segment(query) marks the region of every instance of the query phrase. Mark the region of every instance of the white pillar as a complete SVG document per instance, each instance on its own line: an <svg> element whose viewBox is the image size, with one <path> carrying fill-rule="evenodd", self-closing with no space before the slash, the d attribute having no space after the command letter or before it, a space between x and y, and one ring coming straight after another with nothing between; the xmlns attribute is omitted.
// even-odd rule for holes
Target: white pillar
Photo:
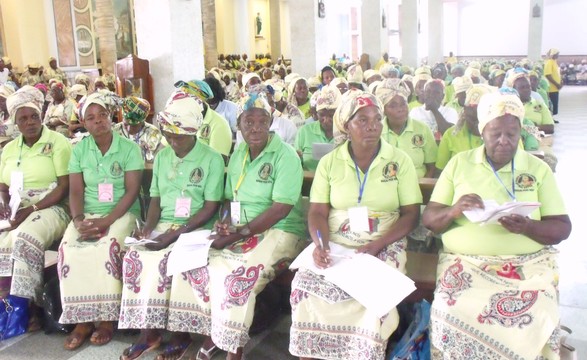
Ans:
<svg viewBox="0 0 587 360"><path fill-rule="evenodd" d="M400 20L401 28L400 27L401 36L402 56L401 60L403 64L415 67L419 66L418 36L419 26L419 14L418 10L419 6L418 1L413 0L409 1L402 1Z"/></svg>
<svg viewBox="0 0 587 360"><path fill-rule="evenodd" d="M443 0L428 0L428 64L432 66L436 63L444 61L443 51L444 47L443 41L444 35L443 29L444 29L443 19L444 15L443 10Z"/></svg>
<svg viewBox="0 0 587 360"><path fill-rule="evenodd" d="M235 47L236 52L239 54L247 53L249 60L254 60L255 53L251 43L250 36L254 36L251 32L250 26L251 20L248 8L248 4L247 0L234 0L234 13Z"/></svg>
<svg viewBox="0 0 587 360"><path fill-rule="evenodd" d="M384 52L388 52L387 28L382 28L382 11L384 7L384 2L381 0L363 0L361 10L361 25L362 47L362 53L368 54L371 65L374 66L381 57Z"/></svg>
<svg viewBox="0 0 587 360"><path fill-rule="evenodd" d="M527 54L528 58L533 61L541 60L542 39L543 27L544 5L544 0L536 0L531 2L530 1L529 18L528 47ZM540 12L538 17L534 17L534 10L537 5Z"/></svg>
<svg viewBox="0 0 587 360"><path fill-rule="evenodd" d="M300 74L305 77L316 75L323 66L327 64L330 57L328 49L327 36L321 36L321 34L328 34L327 23L325 18L318 18L318 4L317 0L296 0L295 5L290 3L291 44L292 54L292 71ZM329 6L336 6L336 2L325 2L326 6L326 16L329 17Z"/></svg>
<svg viewBox="0 0 587 360"><path fill-rule="evenodd" d="M137 37L137 57L149 60L155 99L155 112L161 111L169 95L174 88L173 84L179 80L202 79L204 74L203 38L200 0L188 1L160 0L134 0L135 7L135 22ZM152 19L158 19L155 24Z"/></svg>
<svg viewBox="0 0 587 360"><path fill-rule="evenodd" d="M283 53L281 47L281 14L281 0L270 0L270 5L269 3L270 11L269 9L271 19L270 30L271 35L270 36L271 41L270 46L272 59L273 59L275 64L277 62L277 58Z"/></svg>

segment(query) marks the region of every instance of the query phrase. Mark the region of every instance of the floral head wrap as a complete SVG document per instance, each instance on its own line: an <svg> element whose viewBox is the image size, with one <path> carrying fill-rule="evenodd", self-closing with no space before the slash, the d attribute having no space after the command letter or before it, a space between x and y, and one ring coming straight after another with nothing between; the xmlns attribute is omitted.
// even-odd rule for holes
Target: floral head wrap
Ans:
<svg viewBox="0 0 587 360"><path fill-rule="evenodd" d="M150 109L150 105L148 101L144 99L135 96L125 97L122 106L122 111L125 122L130 125L136 125L141 123L145 121L149 113Z"/></svg>
<svg viewBox="0 0 587 360"><path fill-rule="evenodd" d="M505 86L513 88L514 86L515 81L520 78L528 78L528 71L525 69L521 67L517 67L510 70L506 73L505 82Z"/></svg>
<svg viewBox="0 0 587 360"><path fill-rule="evenodd" d="M473 87L473 83L470 77L466 76L461 76L463 77L457 77L453 79L452 84L454 88L455 92L455 94L460 94L458 93L466 92L472 85Z"/></svg>
<svg viewBox="0 0 587 360"><path fill-rule="evenodd" d="M204 107L201 99L191 94L180 91L175 91L170 98L167 103L164 110L158 113L158 121L162 131L182 135L188 135L195 136L203 121L203 113Z"/></svg>
<svg viewBox="0 0 587 360"><path fill-rule="evenodd" d="M6 99L6 103L8 111L13 120L17 110L26 107L31 108L40 114L41 114L44 101L44 97L41 91L29 85L22 86L22 88L8 96Z"/></svg>
<svg viewBox="0 0 587 360"><path fill-rule="evenodd" d="M384 81L377 80L368 85L368 90L371 94L375 94L377 87Z"/></svg>
<svg viewBox="0 0 587 360"><path fill-rule="evenodd" d="M362 83L363 81L363 71L360 65L358 64L352 64L347 70L347 74L346 78L349 83Z"/></svg>
<svg viewBox="0 0 587 360"><path fill-rule="evenodd" d="M331 110L336 110L340 104L342 95L338 88L336 86L328 85L323 87L320 91L317 92L316 101L316 112L324 109Z"/></svg>
<svg viewBox="0 0 587 360"><path fill-rule="evenodd" d="M70 88L69 95L70 97L75 99L78 96L85 96L87 95L87 91L86 87L82 84L75 84Z"/></svg>
<svg viewBox="0 0 587 360"><path fill-rule="evenodd" d="M211 89L208 84L204 81L200 80L193 80L186 82L181 80L173 84L176 88L185 93L196 97L203 101L205 101L214 97L214 95Z"/></svg>
<svg viewBox="0 0 587 360"><path fill-rule="evenodd" d="M483 84L473 84L466 92L465 106L470 106L468 107L477 106L484 95L495 92L498 88Z"/></svg>
<svg viewBox="0 0 587 360"><path fill-rule="evenodd" d="M79 109L81 109L81 113L79 113L79 118L84 119L85 114L89 106L93 104L97 104L101 106L105 109L111 114L118 110L118 109L122 103L122 99L114 93L106 89L102 89L91 94L86 97L81 99L79 105Z"/></svg>
<svg viewBox="0 0 587 360"><path fill-rule="evenodd" d="M63 82L60 81L55 79L51 79L55 81L50 81L50 89L56 88L61 90L66 97L68 94L68 89Z"/></svg>
<svg viewBox="0 0 587 360"><path fill-rule="evenodd" d="M392 65L393 64L385 63L379 70L379 71L382 77L386 78L390 78L399 77L399 70Z"/></svg>
<svg viewBox="0 0 587 360"><path fill-rule="evenodd" d="M398 94L406 100L410 94L410 90L407 86L402 80L395 78L393 79L386 79L377 87L375 95L381 102L384 106Z"/></svg>
<svg viewBox="0 0 587 360"><path fill-rule="evenodd" d="M270 117L272 113L272 109L268 102L265 92L260 91L256 92L250 92L246 93L244 97L240 101L238 105L237 112L237 119L239 119L243 112L252 109L257 108L266 110Z"/></svg>
<svg viewBox="0 0 587 360"><path fill-rule="evenodd" d="M334 129L335 130L333 135L335 143L339 145L348 139L348 134L345 126L360 109L370 106L376 106L379 112L383 114L383 106L376 96L372 94L358 90L350 90L342 96L341 103L338 107L333 117Z"/></svg>
<svg viewBox="0 0 587 360"><path fill-rule="evenodd" d="M487 94L482 97L478 106L477 111L479 122L478 127L481 134L486 125L491 121L506 114L510 114L518 118L521 126L524 118L525 110L523 105L516 90L511 88L501 88L498 92Z"/></svg>

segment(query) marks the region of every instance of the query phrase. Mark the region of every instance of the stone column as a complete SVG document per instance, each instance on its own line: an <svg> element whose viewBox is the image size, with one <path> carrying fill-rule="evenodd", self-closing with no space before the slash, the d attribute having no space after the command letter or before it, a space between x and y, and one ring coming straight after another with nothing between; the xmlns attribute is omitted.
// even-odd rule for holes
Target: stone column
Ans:
<svg viewBox="0 0 587 360"><path fill-rule="evenodd" d="M201 4L203 24L203 32L204 50L205 65L208 70L218 65L218 59L216 21L215 0L201 0Z"/></svg>
<svg viewBox="0 0 587 360"><path fill-rule="evenodd" d="M527 55L530 60L535 61L540 60L542 55L543 20L544 10L544 0L535 0L530 2L529 17L528 47Z"/></svg>
<svg viewBox="0 0 587 360"><path fill-rule="evenodd" d="M247 53L249 60L254 59L255 54L253 47L254 43L251 39L254 35L250 26L251 22L247 0L234 0L234 18L235 40L235 51L239 54Z"/></svg>
<svg viewBox="0 0 587 360"><path fill-rule="evenodd" d="M270 0L269 7L271 21L270 28L270 34L271 44L270 42L271 55L274 65L277 61L278 57L282 55L281 42L281 0Z"/></svg>
<svg viewBox="0 0 587 360"><path fill-rule="evenodd" d="M382 11L384 7L384 1L380 0L363 0L361 8L361 23L362 53L368 54L371 65L373 68L384 52L388 52L388 46L389 42L387 38L387 28L382 28Z"/></svg>
<svg viewBox="0 0 587 360"><path fill-rule="evenodd" d="M428 0L428 63L431 67L436 63L445 61L444 60L443 52L444 48L443 38L444 40L443 23L443 0Z"/></svg>
<svg viewBox="0 0 587 360"><path fill-rule="evenodd" d="M114 69L117 58L117 54L114 23L114 12L113 5L111 0L96 0L95 5L96 7L94 24L100 47L100 58L102 74L114 74L115 70Z"/></svg>
<svg viewBox="0 0 587 360"><path fill-rule="evenodd" d="M418 37L419 29L419 6L418 1L413 0L411 1L403 1L401 6L400 23L400 28L402 52L402 56L401 60L403 64L415 67L419 65Z"/></svg>
<svg viewBox="0 0 587 360"><path fill-rule="evenodd" d="M200 0L186 1L164 0L134 0L136 32L138 57L149 60L155 99L155 112L161 111L169 95L174 88L173 84L179 80L202 79L204 74L203 39L202 28L201 5ZM157 19L156 25L152 20Z"/></svg>
<svg viewBox="0 0 587 360"><path fill-rule="evenodd" d="M297 0L294 4L290 4L290 11L292 62L292 71L298 73L302 76L306 77L313 76L321 69L323 65L327 64L330 57L328 50L327 37L319 34L327 34L327 24L324 18L318 18L318 0ZM326 6L326 16L330 16L328 10L330 6L336 6L336 2L330 2L324 1Z"/></svg>

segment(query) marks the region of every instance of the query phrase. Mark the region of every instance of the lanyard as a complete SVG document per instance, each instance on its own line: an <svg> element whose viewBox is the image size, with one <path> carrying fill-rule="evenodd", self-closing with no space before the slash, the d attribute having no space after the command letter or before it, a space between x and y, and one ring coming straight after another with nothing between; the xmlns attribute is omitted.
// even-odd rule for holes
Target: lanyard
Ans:
<svg viewBox="0 0 587 360"><path fill-rule="evenodd" d="M23 137L20 144L19 155L17 162L17 168L19 168L21 163L22 156L22 152L24 141L24 137Z"/></svg>
<svg viewBox="0 0 587 360"><path fill-rule="evenodd" d="M511 199L511 200L516 201L515 193L514 180L515 175L514 174L514 159L512 159L511 164L511 174L512 178L511 185L512 191L510 192L508 188L505 185L495 169L493 164L489 158L487 156L487 160L490 165L492 169L494 174L508 194Z"/></svg>
<svg viewBox="0 0 587 360"><path fill-rule="evenodd" d="M365 186L367 182L367 179L370 167L371 164L379 152L379 148L373 156L370 162L369 167L365 173L364 176L363 181L361 181L360 176L360 172L357 164L352 154L352 150L350 151L355 167L357 177L359 184L359 193L358 197L357 204L360 205L363 195ZM349 145L349 151L350 149L350 143Z"/></svg>
<svg viewBox="0 0 587 360"><path fill-rule="evenodd" d="M241 173L234 190L234 199L236 202L237 193L246 175L245 168L246 162L248 158L249 154L249 151L247 151L242 164Z"/></svg>

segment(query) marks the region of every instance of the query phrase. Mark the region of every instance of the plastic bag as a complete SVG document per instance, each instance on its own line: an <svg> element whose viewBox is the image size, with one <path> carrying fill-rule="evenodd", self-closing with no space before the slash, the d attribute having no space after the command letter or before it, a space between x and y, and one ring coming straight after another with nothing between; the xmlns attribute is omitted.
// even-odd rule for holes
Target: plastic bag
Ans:
<svg viewBox="0 0 587 360"><path fill-rule="evenodd" d="M28 299L10 295L5 298L0 300L0 340L3 340L20 335L26 332L28 328L29 316L29 301Z"/></svg>
<svg viewBox="0 0 587 360"><path fill-rule="evenodd" d="M58 278L55 277L46 282L43 292L44 329L46 334L57 332L70 333L76 325L73 324L63 324L59 323L59 319L62 313L62 308L60 295L59 282Z"/></svg>
<svg viewBox="0 0 587 360"><path fill-rule="evenodd" d="M430 354L429 326L430 316L430 304L425 299L413 305L415 313L412 321L402 337L391 353L389 359L390 360L430 360Z"/></svg>

